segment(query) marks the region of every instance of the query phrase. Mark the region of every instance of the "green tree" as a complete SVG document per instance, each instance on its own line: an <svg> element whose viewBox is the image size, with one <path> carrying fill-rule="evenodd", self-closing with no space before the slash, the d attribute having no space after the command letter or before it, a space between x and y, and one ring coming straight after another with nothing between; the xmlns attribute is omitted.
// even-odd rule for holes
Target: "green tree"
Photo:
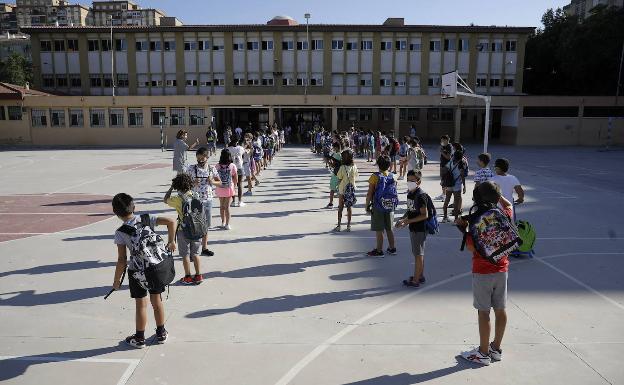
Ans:
<svg viewBox="0 0 624 385"><path fill-rule="evenodd" d="M24 87L27 82L32 83L32 65L24 56L14 53L9 57L8 57L4 63L0 63L0 81L3 82L13 84Z"/></svg>
<svg viewBox="0 0 624 385"><path fill-rule="evenodd" d="M542 19L543 29L539 29L529 39L526 46L524 92L531 94L572 95L614 95L616 88L621 50L624 39L624 9L596 7L590 16L580 23L576 17L569 17L560 9L546 11Z"/></svg>

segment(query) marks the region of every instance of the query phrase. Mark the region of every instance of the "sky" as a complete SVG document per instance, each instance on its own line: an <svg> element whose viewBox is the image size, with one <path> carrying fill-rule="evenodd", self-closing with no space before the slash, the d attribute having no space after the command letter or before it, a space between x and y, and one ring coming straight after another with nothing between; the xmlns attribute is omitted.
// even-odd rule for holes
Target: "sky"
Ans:
<svg viewBox="0 0 624 385"><path fill-rule="evenodd" d="M145 8L157 8L163 10L168 16L176 16L185 24L264 24L275 15L288 15L305 24L304 13L311 13L310 24L381 24L388 17L404 17L407 24L444 25L485 25L541 27L541 17L548 8L558 8L568 4L571 0L388 0L219 0L134 0Z"/></svg>

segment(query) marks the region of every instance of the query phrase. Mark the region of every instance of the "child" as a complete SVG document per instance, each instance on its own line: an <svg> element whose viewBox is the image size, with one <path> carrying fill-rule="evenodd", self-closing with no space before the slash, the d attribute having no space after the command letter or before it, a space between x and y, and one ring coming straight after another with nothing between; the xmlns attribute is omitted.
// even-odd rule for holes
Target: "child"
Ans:
<svg viewBox="0 0 624 385"><path fill-rule="evenodd" d="M217 171L221 185L215 190L220 202L220 214L222 223L221 228L231 231L230 222L231 217L229 208L235 193L236 185L242 181L239 181L236 166L233 164L232 157L228 149L223 149L221 154Z"/></svg>
<svg viewBox="0 0 624 385"><path fill-rule="evenodd" d="M366 199L366 211L371 214L371 230L376 232L376 248L367 253L368 256L380 257L384 257L383 246L383 233L386 232L389 245L387 252L392 255L396 254L395 240L392 228L394 220L394 209L399 200L396 194L396 182L393 174L389 173L390 161L389 156L380 156L377 160L377 164L379 171L373 174L369 179L369 187ZM384 198L388 195L394 195L387 198L393 201L394 208L380 206L380 203L377 196L377 190L378 184L384 182L389 188L379 192ZM393 185L395 191L391 191Z"/></svg>
<svg viewBox="0 0 624 385"><path fill-rule="evenodd" d="M212 125L210 125L207 131L206 136L207 143L208 157L209 157L213 156L216 152L217 133L215 129L214 129Z"/></svg>
<svg viewBox="0 0 624 385"><path fill-rule="evenodd" d="M495 264L487 260L476 251L472 237L468 232L466 236L466 246L472 253L473 292L474 306L478 312L478 318L480 341L480 346L470 351L460 353L468 361L483 365L488 365L493 361L500 361L502 357L501 345L507 322L506 306L508 269L509 263L508 259L505 255ZM497 203L501 204L505 215L512 217L511 203L502 197L498 186L491 182L482 182L474 191L474 201L477 206L486 207L494 207ZM455 224L465 233L471 218L469 216L456 219ZM495 337L493 342L489 341L491 331L490 308L494 308L495 318Z"/></svg>
<svg viewBox="0 0 624 385"><path fill-rule="evenodd" d="M428 199L427 195L420 187L422 176L420 171L410 170L407 175L407 185L408 189L407 200L407 211L401 219L396 224L397 228L409 227L412 252L415 258L415 264L414 275L403 281L404 286L417 288L426 281L424 275L424 253L427 234L425 226L425 222L428 218L428 212L427 207Z"/></svg>
<svg viewBox="0 0 624 385"><path fill-rule="evenodd" d="M480 169L476 171L474 176L475 188L480 184L489 180L493 177L493 173L488 166L490 162L491 158L490 153L483 153L478 156L477 163Z"/></svg>
<svg viewBox="0 0 624 385"><path fill-rule="evenodd" d="M338 191L338 185L339 183L337 175L341 165L341 146L339 142L333 142L332 147L333 153L329 156L328 165L331 169L330 188L330 199L329 203L325 208L333 208L333 204L334 196Z"/></svg>
<svg viewBox="0 0 624 385"><path fill-rule="evenodd" d="M246 195L252 195L253 193L252 191L253 187L252 180L256 180L254 173L253 175L252 166L253 161L252 157L253 147L251 143L251 138L247 137L245 139L245 143L243 155L243 177L245 177L247 182L247 190Z"/></svg>
<svg viewBox="0 0 624 385"><path fill-rule="evenodd" d="M407 162L407 155L410 148L409 141L407 137L401 137L399 140L400 145L399 154L399 167L400 167L398 180L403 180L406 174Z"/></svg>
<svg viewBox="0 0 624 385"><path fill-rule="evenodd" d="M514 176L507 173L509 169L509 160L503 158L495 160L495 172L496 174L489 180L499 186L503 197L514 204L512 208L513 216L511 217L515 220L515 204L520 204L524 202L524 191L518 179ZM518 196L518 199L514 201L514 190Z"/></svg>
<svg viewBox="0 0 624 385"><path fill-rule="evenodd" d="M337 177L339 181L338 191L339 195L338 224L334 230L334 231L339 232L341 231L341 225L343 209L345 206L347 209L347 219L348 221L346 231L351 232L352 206L356 203L355 194L355 190L356 188L355 181L359 175L357 167L354 163L352 150L348 149L343 151L341 155L342 163L338 172Z"/></svg>
<svg viewBox="0 0 624 385"><path fill-rule="evenodd" d="M139 349L145 348L145 331L147 323L147 294L149 290L151 304L153 308L156 325L156 342L162 344L168 339L168 333L165 327L165 313L160 294L165 291L165 287L145 289L146 283L138 280L134 273L141 270L138 266L144 266L146 261L137 260L139 256L133 252L132 240L130 235L122 232L121 228L115 232L114 242L117 246L118 258L114 277L113 288L118 291L122 283L121 278L127 266L129 270L129 286L131 298L135 299L136 310L135 317L136 329L135 334L126 338L125 343ZM124 193L119 193L113 198L112 203L113 212L125 225L136 228L141 225L142 221L141 217L134 215L135 205L132 197ZM148 215L150 229L162 225L167 226L168 236L167 249L172 252L176 249L174 238L175 230L175 222L170 218ZM131 252L129 265L127 261L127 248Z"/></svg>
<svg viewBox="0 0 624 385"><path fill-rule="evenodd" d="M200 272L200 261L198 257L202 246L202 239L197 240L187 239L180 227L182 223L184 214L183 209L184 203L194 197L192 189L193 185L192 179L189 175L184 173L176 176L172 181L171 186L164 197L164 203L171 207L175 208L178 214L178 221L177 242L179 246L179 254L183 261L185 276L181 279L181 283L187 285L193 284L198 285L203 282L203 278ZM195 275L191 278L190 265L190 260L194 262ZM171 197L173 190L176 190L179 195Z"/></svg>
<svg viewBox="0 0 624 385"><path fill-rule="evenodd" d="M213 195L213 186L219 186L220 182L216 179L217 173L214 167L208 165L207 161L209 157L209 149L202 147L196 151L197 164L189 166L186 173L191 176L193 187L193 191L200 199L203 205L206 219L207 228L211 228L211 214ZM214 254L208 247L208 234L206 231L206 235L202 239L202 250L201 255L208 256L213 256Z"/></svg>
<svg viewBox="0 0 624 385"><path fill-rule="evenodd" d="M424 164L424 154L419 144L416 139L409 139L410 146L407 152L406 163L407 172L412 171L421 171Z"/></svg>
<svg viewBox="0 0 624 385"><path fill-rule="evenodd" d="M243 147L239 145L239 139L235 135L231 141L228 149L231 155L233 163L236 168L238 177L237 179L242 182L243 176L243 155L245 151ZM238 183L238 204L237 206L235 196L232 201L232 207L242 207L246 205L242 200L243 193L242 192L242 183Z"/></svg>
<svg viewBox="0 0 624 385"><path fill-rule="evenodd" d="M463 187L463 193L466 194L466 186L464 172L466 165L464 164L462 152L457 151L453 155L451 161L448 162L446 166L448 175L447 177L448 181L444 181L443 187L445 187L446 195L443 207L443 216L442 223L449 223L448 210L451 197L454 197L453 206L453 214L456 219L461 214L462 204L462 185Z"/></svg>
<svg viewBox="0 0 624 385"><path fill-rule="evenodd" d="M443 135L440 139L441 144L440 149L440 174L441 180L446 172L445 168L451 159L452 147L449 143L451 138L447 135ZM435 199L437 200L443 200L446 196L446 190L445 186L441 182L442 188L442 194Z"/></svg>

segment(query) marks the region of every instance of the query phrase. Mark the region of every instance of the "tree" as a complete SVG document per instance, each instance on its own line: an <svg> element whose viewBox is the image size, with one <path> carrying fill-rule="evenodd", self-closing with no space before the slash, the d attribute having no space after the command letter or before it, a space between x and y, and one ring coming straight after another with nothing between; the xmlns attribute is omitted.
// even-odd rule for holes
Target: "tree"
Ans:
<svg viewBox="0 0 624 385"><path fill-rule="evenodd" d="M8 57L4 63L0 63L0 81L3 82L13 84L24 87L28 81L31 84L33 75L32 72L32 65L24 56L14 53L9 57Z"/></svg>
<svg viewBox="0 0 624 385"><path fill-rule="evenodd" d="M560 9L546 11L542 18L544 28L537 30L535 34L529 37L526 48L524 91L530 94L573 95L614 95L617 81L620 56L624 39L624 10L611 7L596 7L588 18L581 22L575 17L569 17Z"/></svg>

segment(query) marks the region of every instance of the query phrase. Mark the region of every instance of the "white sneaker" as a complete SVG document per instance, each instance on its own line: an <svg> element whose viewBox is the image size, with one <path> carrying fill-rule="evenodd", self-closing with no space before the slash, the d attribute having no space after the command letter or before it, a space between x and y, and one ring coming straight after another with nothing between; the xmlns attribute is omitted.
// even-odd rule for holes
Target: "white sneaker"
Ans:
<svg viewBox="0 0 624 385"><path fill-rule="evenodd" d="M227 230L231 230L232 229L230 225L229 224L225 226L224 229Z"/></svg>
<svg viewBox="0 0 624 385"><path fill-rule="evenodd" d="M471 362L482 365L488 366L491 362L491 358L487 355L483 355L480 351L478 347L470 351L466 351L461 353L462 358L463 358L468 361Z"/></svg>
<svg viewBox="0 0 624 385"><path fill-rule="evenodd" d="M445 200L444 199L444 195L440 195L436 197L435 196L434 200L439 201Z"/></svg>
<svg viewBox="0 0 624 385"><path fill-rule="evenodd" d="M238 207L243 207L247 205L247 204L243 202L239 202Z"/></svg>
<svg viewBox="0 0 624 385"><path fill-rule="evenodd" d="M502 359L502 349L497 350L492 347L492 343L490 343L489 348L489 355L492 361L501 361Z"/></svg>

